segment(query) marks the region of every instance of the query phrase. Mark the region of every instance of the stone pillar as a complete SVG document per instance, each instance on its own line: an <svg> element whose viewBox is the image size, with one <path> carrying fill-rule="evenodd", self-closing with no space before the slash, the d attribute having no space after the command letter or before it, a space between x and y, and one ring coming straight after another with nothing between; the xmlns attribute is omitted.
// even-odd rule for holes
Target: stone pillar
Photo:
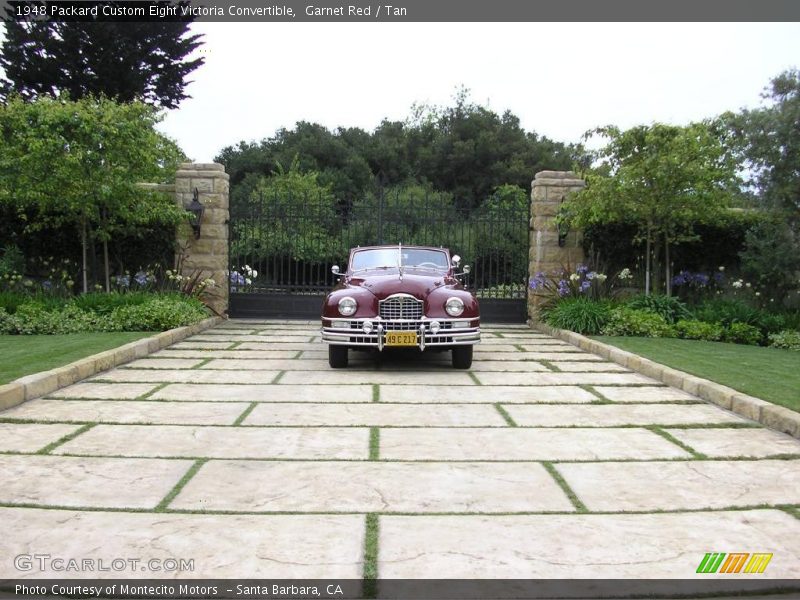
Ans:
<svg viewBox="0 0 800 600"><path fill-rule="evenodd" d="M178 257L181 261L182 275L187 276L194 276L198 271L202 272L202 278L211 277L216 283L215 287L206 289L204 299L211 308L221 315L227 312L229 299L228 294L228 263L229 175L225 173L223 165L215 163L183 163L176 174L175 185L176 201L185 208L192 202L194 189L198 189L198 201L206 207L201 223L200 238L196 240L191 225L185 224L178 229Z"/></svg>
<svg viewBox="0 0 800 600"><path fill-rule="evenodd" d="M532 183L529 261L529 274L532 278L537 272L544 272L549 275L563 268L573 267L585 260L582 244L581 231L569 231L563 241L563 245L559 245L559 234L554 220L563 201L570 193L585 187L585 182L570 171L542 171L536 174ZM528 297L528 314L530 319L537 321L539 297L531 293Z"/></svg>

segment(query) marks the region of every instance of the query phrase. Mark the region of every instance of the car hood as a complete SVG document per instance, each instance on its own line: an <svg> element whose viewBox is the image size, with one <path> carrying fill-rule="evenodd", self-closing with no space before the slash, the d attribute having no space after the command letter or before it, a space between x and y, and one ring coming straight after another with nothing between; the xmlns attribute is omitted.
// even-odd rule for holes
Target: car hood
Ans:
<svg viewBox="0 0 800 600"><path fill-rule="evenodd" d="M421 275L407 272L403 274L402 279L396 270L392 273L376 275L372 274L350 278L350 285L366 289L380 300L397 293L404 293L409 294L421 300L425 300L432 291L446 285L445 278L442 274Z"/></svg>

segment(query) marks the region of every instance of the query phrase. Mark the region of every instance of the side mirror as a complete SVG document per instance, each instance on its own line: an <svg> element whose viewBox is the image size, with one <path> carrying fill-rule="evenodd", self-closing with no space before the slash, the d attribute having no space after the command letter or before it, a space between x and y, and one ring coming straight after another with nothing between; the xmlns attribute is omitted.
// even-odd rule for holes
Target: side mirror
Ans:
<svg viewBox="0 0 800 600"><path fill-rule="evenodd" d="M451 259L452 265L457 268L460 264L461 258L459 255L453 255Z"/></svg>
<svg viewBox="0 0 800 600"><path fill-rule="evenodd" d="M331 272L335 275L339 275L340 273L340 269L338 265L333 265L331 268Z"/></svg>

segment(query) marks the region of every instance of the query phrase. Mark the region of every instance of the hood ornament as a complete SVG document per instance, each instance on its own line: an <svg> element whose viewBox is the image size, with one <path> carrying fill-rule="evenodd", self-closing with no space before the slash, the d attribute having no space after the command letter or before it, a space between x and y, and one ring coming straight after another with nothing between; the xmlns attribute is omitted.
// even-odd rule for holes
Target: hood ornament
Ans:
<svg viewBox="0 0 800 600"><path fill-rule="evenodd" d="M403 280L403 275L402 252L402 245L400 242L398 245L398 261L399 281L402 282Z"/></svg>

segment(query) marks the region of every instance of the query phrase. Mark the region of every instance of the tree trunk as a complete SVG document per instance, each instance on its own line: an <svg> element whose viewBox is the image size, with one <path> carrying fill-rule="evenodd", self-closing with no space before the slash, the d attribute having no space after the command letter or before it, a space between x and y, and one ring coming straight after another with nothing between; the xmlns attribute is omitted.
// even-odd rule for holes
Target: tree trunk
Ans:
<svg viewBox="0 0 800 600"><path fill-rule="evenodd" d="M645 295L650 296L651 265L651 232L649 227L647 232L646 247L646 252L645 256L646 266L645 289Z"/></svg>
<svg viewBox="0 0 800 600"><path fill-rule="evenodd" d="M653 265L652 270L653 278L652 293L657 294L661 293L662 270L661 257L661 246L659 242L658 236L654 236L652 247L653 249Z"/></svg>
<svg viewBox="0 0 800 600"><path fill-rule="evenodd" d="M665 247L665 292L668 297L671 296L671 275L670 254L670 250L669 237L665 234Z"/></svg>
<svg viewBox="0 0 800 600"><path fill-rule="evenodd" d="M83 294L87 293L88 289L87 260L87 240L86 221L84 217L81 222L81 235L82 257L82 284Z"/></svg>
<svg viewBox="0 0 800 600"><path fill-rule="evenodd" d="M105 282L105 289L106 293L110 293L110 285L109 262L108 247L108 243L105 238L103 241L104 266Z"/></svg>
<svg viewBox="0 0 800 600"><path fill-rule="evenodd" d="M110 292L110 277L107 232L103 232L103 242L102 240L103 250L104 275L105 289L106 294ZM107 229L107 221L105 208L101 212L102 225L104 229Z"/></svg>

